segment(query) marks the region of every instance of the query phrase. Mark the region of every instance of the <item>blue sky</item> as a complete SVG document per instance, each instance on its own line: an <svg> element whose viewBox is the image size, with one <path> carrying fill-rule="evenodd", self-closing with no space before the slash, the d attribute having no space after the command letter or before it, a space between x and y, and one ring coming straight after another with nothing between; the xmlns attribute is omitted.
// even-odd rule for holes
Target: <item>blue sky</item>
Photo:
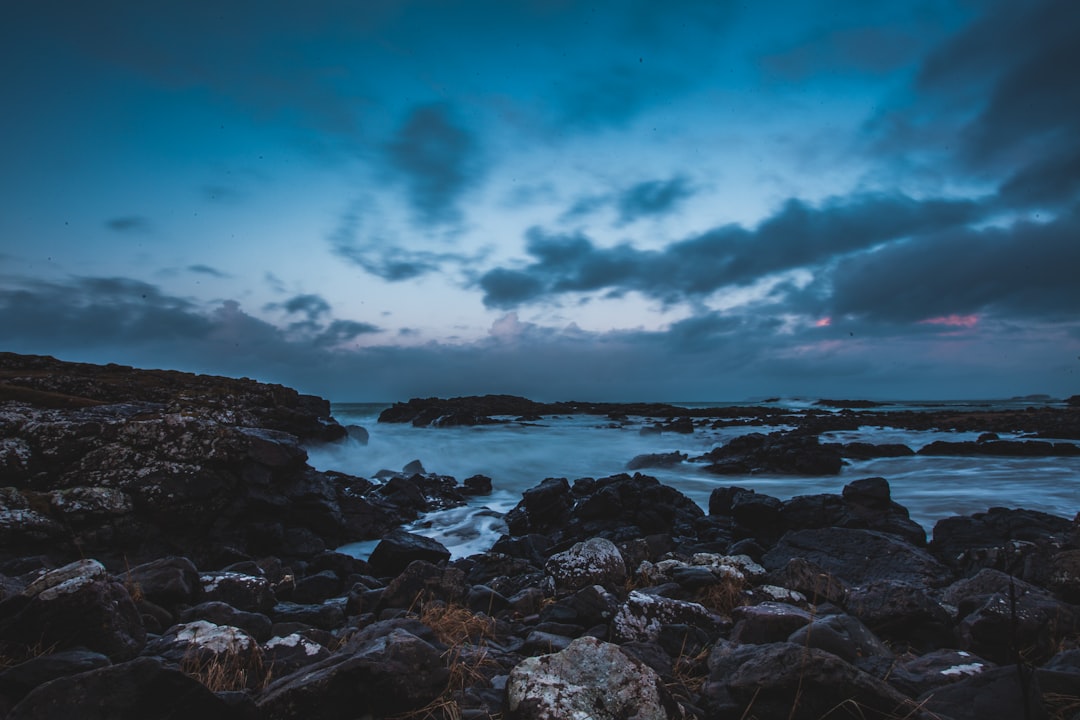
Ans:
<svg viewBox="0 0 1080 720"><path fill-rule="evenodd" d="M250 376L347 401L508 391L541 399L743 399L772 395L937 398L1080 393L1080 237L1080 5L1068 0L993 3L962 0L728 2L716 0L578 2L570 0L162 3L36 1L5 6L0 32L0 192L0 348L72 359Z"/></svg>

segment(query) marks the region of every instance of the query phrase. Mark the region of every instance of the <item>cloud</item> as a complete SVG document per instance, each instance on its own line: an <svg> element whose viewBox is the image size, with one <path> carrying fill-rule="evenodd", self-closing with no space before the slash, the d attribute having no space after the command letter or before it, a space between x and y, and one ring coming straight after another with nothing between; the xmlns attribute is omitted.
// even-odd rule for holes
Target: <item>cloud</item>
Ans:
<svg viewBox="0 0 1080 720"><path fill-rule="evenodd" d="M521 268L496 268L479 277L478 284L484 291L485 306L507 308L567 293L606 290L620 292L634 291L670 303L700 298L729 286L746 286L770 275L798 268L827 264L844 255L890 241L961 225L977 218L981 210L977 202L957 200L916 200L903 195L870 194L829 199L816 208L794 198L752 230L729 224L673 243L661 250L639 250L627 243L599 248L584 234L550 234L537 227L527 232L526 250L534 262Z"/></svg>
<svg viewBox="0 0 1080 720"><path fill-rule="evenodd" d="M684 200L693 195L693 191L685 177L679 176L665 181L656 180L639 183L621 193L616 202L621 223L630 223L642 217L661 215L671 212Z"/></svg>
<svg viewBox="0 0 1080 720"><path fill-rule="evenodd" d="M281 303L275 303L268 306L268 308L280 308L291 314L299 313L305 315L310 321L316 321L321 317L330 313L331 306L324 298L315 294L301 294L293 297Z"/></svg>
<svg viewBox="0 0 1080 720"><path fill-rule="evenodd" d="M190 272L197 274L207 275L212 277L224 279L233 277L229 274L207 265L203 264L195 264L187 267L186 269Z"/></svg>
<svg viewBox="0 0 1080 720"><path fill-rule="evenodd" d="M105 222L106 227L118 233L145 233L152 231L152 225L148 219L144 217L136 215L131 215L113 218Z"/></svg>
<svg viewBox="0 0 1080 720"><path fill-rule="evenodd" d="M456 122L448 105L440 103L415 106L398 129L394 138L386 147L388 164L405 183L413 208L424 223L452 222L460 216L457 203L463 193L477 182L481 174L478 152L478 143L473 135Z"/></svg>
<svg viewBox="0 0 1080 720"><path fill-rule="evenodd" d="M906 103L890 108L867 125L876 142L875 150L896 157L921 156L929 166L947 168L954 182L961 177L999 186L1001 203L1011 207L1042 206L1060 208L1069 206L1080 194L1080 88L1072 69L1080 65L1080 5L1070 0L1036 0L1024 3L999 2L989 5L985 14L932 52L920 68Z"/></svg>
<svg viewBox="0 0 1080 720"><path fill-rule="evenodd" d="M858 254L841 262L832 273L829 304L833 314L847 314L889 322L915 322L929 318L991 313L998 316L1060 322L1075 318L1080 312L1080 283L1076 282L1075 269L1080 267L1080 205L1068 213L1045 223L1019 221L1005 227L961 228L891 245L875 251Z"/></svg>
<svg viewBox="0 0 1080 720"><path fill-rule="evenodd" d="M762 57L763 70L784 82L803 82L822 75L833 77L839 74L886 74L916 60L918 52L924 47L927 28L904 27L895 25L829 29L801 38L795 45Z"/></svg>

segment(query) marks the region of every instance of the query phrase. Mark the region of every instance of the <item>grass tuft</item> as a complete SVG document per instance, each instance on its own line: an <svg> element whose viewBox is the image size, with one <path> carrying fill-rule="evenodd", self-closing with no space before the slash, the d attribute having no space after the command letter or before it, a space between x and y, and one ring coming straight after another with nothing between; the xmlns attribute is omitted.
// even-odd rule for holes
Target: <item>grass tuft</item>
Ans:
<svg viewBox="0 0 1080 720"><path fill-rule="evenodd" d="M249 648L234 647L222 653L212 654L200 653L197 648L192 648L181 661L180 667L181 671L200 682L213 692L220 692L250 689L260 690L265 688L270 684L272 677L272 667L264 664L261 650L256 646Z"/></svg>

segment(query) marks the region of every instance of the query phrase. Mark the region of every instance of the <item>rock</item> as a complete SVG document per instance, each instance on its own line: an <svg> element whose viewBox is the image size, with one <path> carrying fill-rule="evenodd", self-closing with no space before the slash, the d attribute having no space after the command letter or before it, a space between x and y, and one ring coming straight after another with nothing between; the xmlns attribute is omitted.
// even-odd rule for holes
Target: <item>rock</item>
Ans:
<svg viewBox="0 0 1080 720"><path fill-rule="evenodd" d="M7 720L57 720L77 718L107 718L111 720L167 720L180 717L204 720L229 720L235 716L231 709L201 683L178 670L167 666L159 658L138 658L131 661L57 679L40 686L29 694L11 710Z"/></svg>
<svg viewBox="0 0 1080 720"><path fill-rule="evenodd" d="M948 611L930 597L923 588L913 584L889 580L879 580L854 589L848 595L845 606L849 612L865 624L878 635L899 644L905 643L922 652L939 647L955 645L952 619Z"/></svg>
<svg viewBox="0 0 1080 720"><path fill-rule="evenodd" d="M843 614L838 614L816 619L796 630L787 638L787 642L802 646L817 648L831 653L850 663L855 663L859 658L876 657L892 658L893 652L874 633L855 617Z"/></svg>
<svg viewBox="0 0 1080 720"><path fill-rule="evenodd" d="M903 444L873 444L861 442L853 442L842 445L841 454L846 458L861 460L885 457L902 457L915 455L915 451Z"/></svg>
<svg viewBox="0 0 1080 720"><path fill-rule="evenodd" d="M1015 603L1012 594L995 594L988 597L971 612L964 614L959 625L962 648L1000 664L1012 663L1020 652L1030 661L1036 663L1044 662L1057 652L1063 640L1073 636L1080 627L1080 615L1073 607L1060 602L1044 593L1030 592L1015 596Z"/></svg>
<svg viewBox="0 0 1080 720"><path fill-rule="evenodd" d="M262 645L263 664L271 668L275 676L280 677L291 674L302 668L328 658L332 654L324 646L298 632L294 632L284 636L277 636L270 639Z"/></svg>
<svg viewBox="0 0 1080 720"><path fill-rule="evenodd" d="M767 645L733 647L718 645L709 657L709 677L704 690L706 704L711 716L734 717L784 718L792 720L821 720L840 709L853 717L910 717L915 704L887 684L824 651L783 642Z"/></svg>
<svg viewBox="0 0 1080 720"><path fill-rule="evenodd" d="M759 472L806 475L834 475L839 473L843 462L839 446L834 444L821 444L817 436L795 435L783 433L774 433L767 436L759 433L753 433L733 439L725 445L709 452L703 458L712 462L704 470L717 474L751 474Z"/></svg>
<svg viewBox="0 0 1080 720"><path fill-rule="evenodd" d="M199 572L193 563L187 558L170 556L136 566L127 571L125 579L136 591L148 600L165 608L173 608L177 606L192 603L201 587Z"/></svg>
<svg viewBox="0 0 1080 720"><path fill-rule="evenodd" d="M377 545L369 558L368 563L375 574L382 577L399 575L412 561L421 560L435 564L449 560L451 553L438 541L402 530L394 530L387 534Z"/></svg>
<svg viewBox="0 0 1080 720"><path fill-rule="evenodd" d="M213 601L220 601L244 611L265 613L272 609L277 602L269 581L265 578L237 572L224 571L200 574L201 590L198 597L202 602Z"/></svg>
<svg viewBox="0 0 1080 720"><path fill-rule="evenodd" d="M455 567L442 568L424 560L414 560L400 574L388 583L377 606L379 610L387 608L416 609L433 600L438 600L448 603L460 603L467 593L464 571Z"/></svg>
<svg viewBox="0 0 1080 720"><path fill-rule="evenodd" d="M569 519L569 511L574 502L570 492L569 483L564 479L548 478L539 485L525 491L520 502L507 515L505 519L512 535L523 535L531 532L543 534L557 528Z"/></svg>
<svg viewBox="0 0 1080 720"><path fill-rule="evenodd" d="M342 584L337 574L331 570L325 570L307 576L297 581L292 592L291 600L296 603L305 604L319 603L336 596L342 591Z"/></svg>
<svg viewBox="0 0 1080 720"><path fill-rule="evenodd" d="M731 641L743 644L763 644L784 641L795 631L811 622L813 618L810 613L800 608L782 603L766 602L757 605L736 607L732 612L732 619L736 622L730 636Z"/></svg>
<svg viewBox="0 0 1080 720"><path fill-rule="evenodd" d="M626 470L635 470L658 467L661 468L669 468L680 464L688 459L689 455L677 451L668 453L646 454L637 455L626 464Z"/></svg>
<svg viewBox="0 0 1080 720"><path fill-rule="evenodd" d="M8 646L70 648L81 647L104 654L116 661L129 659L140 653L147 637L138 610L124 586L110 579L102 565L94 560L82 560L46 573L28 585L23 594L0 605L0 643Z"/></svg>
<svg viewBox="0 0 1080 720"><path fill-rule="evenodd" d="M259 716L268 720L317 717L327 720L351 720L361 711L380 717L402 714L421 707L432 701L446 688L449 674L443 663L440 650L404 629L394 628L384 634L354 638L341 650L318 662L302 667L294 673L275 680L257 700Z"/></svg>
<svg viewBox="0 0 1080 720"><path fill-rule="evenodd" d="M1029 669L1019 670L1014 666L984 670L952 684L931 690L919 699L921 705L926 711L955 720L1045 720L1048 715L1039 690L1037 676Z"/></svg>
<svg viewBox="0 0 1080 720"><path fill-rule="evenodd" d="M110 665L111 661L103 654L81 649L73 649L39 656L0 671L0 695L16 702L20 700L35 688L54 679L78 674Z"/></svg>
<svg viewBox="0 0 1080 720"><path fill-rule="evenodd" d="M660 678L651 668L625 654L616 646L586 636L572 642L560 653L528 658L512 669L507 685L507 705L509 716L515 720L561 720L565 718L589 718L593 720L615 720L623 718L681 718L683 714L664 686Z"/></svg>
<svg viewBox="0 0 1080 720"><path fill-rule="evenodd" d="M361 426L353 424L344 426L348 437L363 445L367 445L369 441L369 434L368 430Z"/></svg>
<svg viewBox="0 0 1080 720"><path fill-rule="evenodd" d="M919 547L926 546L926 531L910 519L907 509L891 501L889 485L885 479L877 477L857 480L845 486L842 496L823 494L807 496L797 496L783 503L780 513L783 526L788 530L834 527L874 530L894 534Z"/></svg>
<svg viewBox="0 0 1080 720"><path fill-rule="evenodd" d="M770 581L778 586L791 589L799 592L809 599L812 604L827 602L843 606L849 591L847 584L818 565L802 557L791 557L784 566L768 574Z"/></svg>
<svg viewBox="0 0 1080 720"><path fill-rule="evenodd" d="M1048 585L1053 590L1065 601L1075 605L1080 603L1080 549L1060 551L1052 556L1050 564L1050 576Z"/></svg>
<svg viewBox="0 0 1080 720"><path fill-rule="evenodd" d="M849 584L860 585L879 580L894 580L919 586L938 587L952 581L952 573L931 555L893 535L875 531L839 528L822 528L788 532L763 558L763 565L770 570L779 570L793 558L804 558Z"/></svg>
<svg viewBox="0 0 1080 720"><path fill-rule="evenodd" d="M144 651L146 655L156 656L177 664L186 669L207 667L212 664L229 667L235 670L253 670L261 664L256 641L237 627L217 625L203 620L172 626L161 636L148 643ZM250 679L253 683L259 679L252 671Z"/></svg>
<svg viewBox="0 0 1080 720"><path fill-rule="evenodd" d="M275 623L274 629L281 623L297 623L325 630L333 630L341 628L345 623L344 603L327 602L327 603L304 605L288 602L283 602L276 605L271 612Z"/></svg>
<svg viewBox="0 0 1080 720"><path fill-rule="evenodd" d="M988 512L948 518L938 521L934 528L930 551L945 562L954 566L960 566L966 552L978 549L993 548L1003 548L1017 541L1041 544L1047 543L1064 544L1074 528L1071 521L1042 512L1020 509L991 508ZM1019 568L1002 566L995 569L1013 572ZM1002 557L1002 563L1008 558Z"/></svg>
<svg viewBox="0 0 1080 720"><path fill-rule="evenodd" d="M699 604L641 592L633 589L612 620L611 629L614 641L622 643L631 641L648 642L657 640L663 624L678 624L701 628L714 638L730 625L725 620L713 614Z"/></svg>
<svg viewBox="0 0 1080 720"><path fill-rule="evenodd" d="M915 697L927 695L936 689L965 679L993 668L994 664L968 652L949 649L939 649L907 661L893 664L886 679L889 683L908 696Z"/></svg>
<svg viewBox="0 0 1080 720"><path fill-rule="evenodd" d="M473 496L484 495L489 495L492 491L492 479L483 475L478 474L467 478L463 481L462 494Z"/></svg>
<svg viewBox="0 0 1080 720"><path fill-rule="evenodd" d="M241 629L257 641L264 642L270 638L272 624L269 617L261 613L245 612L219 601L209 601L187 609L180 615L181 622L188 623L199 620L205 620L217 625L231 626Z"/></svg>
<svg viewBox="0 0 1080 720"><path fill-rule="evenodd" d="M586 541L574 544L570 549L551 556L544 567L545 573L552 579L555 597L561 597L574 593L588 586L599 585L610 590L621 589L626 580L626 568L621 554L616 546L608 540L601 538L593 538Z"/></svg>

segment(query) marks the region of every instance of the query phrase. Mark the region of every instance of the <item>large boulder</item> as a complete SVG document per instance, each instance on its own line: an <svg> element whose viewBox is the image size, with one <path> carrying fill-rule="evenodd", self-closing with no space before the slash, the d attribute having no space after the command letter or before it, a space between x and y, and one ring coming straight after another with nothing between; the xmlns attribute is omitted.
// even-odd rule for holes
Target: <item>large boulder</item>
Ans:
<svg viewBox="0 0 1080 720"><path fill-rule="evenodd" d="M131 661L53 680L36 688L11 710L7 720L69 720L76 718L91 720L170 720L174 718L198 718L202 720L228 720L235 717L233 710L202 684L175 668L167 666L159 658L138 658Z"/></svg>
<svg viewBox="0 0 1080 720"><path fill-rule="evenodd" d="M379 717L402 714L421 707L435 699L447 686L449 675L442 658L442 651L404 629L393 628L377 637L363 636L348 643L340 650L324 660L302 667L292 674L281 677L272 683L256 701L261 718L277 720L317 717L327 720L347 720L362 712Z"/></svg>
<svg viewBox="0 0 1080 720"><path fill-rule="evenodd" d="M767 435L753 433L735 438L726 444L707 453L704 458L712 463L704 468L711 473L727 475L744 475L758 473L772 473L806 475L834 475L840 472L843 462L840 446L836 444L822 444L815 435L797 435L777 432Z"/></svg>
<svg viewBox="0 0 1080 720"><path fill-rule="evenodd" d="M545 566L545 572L551 579L555 595L559 597L574 593L583 588L595 585L600 585L610 590L621 589L626 580L626 569L621 553L613 543L603 538L593 538L573 545L569 550L550 556Z"/></svg>
<svg viewBox="0 0 1080 720"><path fill-rule="evenodd" d="M146 641L146 633L136 606L125 586L112 580L97 560L81 560L46 573L30 584L23 593L0 605L0 644L15 648L40 646L58 649L81 647L105 654L115 661L131 659L141 651Z"/></svg>
<svg viewBox="0 0 1080 720"><path fill-rule="evenodd" d="M657 640L664 626L675 624L699 628L714 638L731 626L729 622L711 612L700 604L646 593L635 590L630 592L625 601L619 608L611 622L611 632L614 639L619 642Z"/></svg>
<svg viewBox="0 0 1080 720"><path fill-rule="evenodd" d="M620 720L627 718L658 720L681 718L684 714L654 670L621 651L618 646L589 637L583 637L571 642L562 652L525 659L511 671L507 685L507 704L510 719L519 720L562 720L566 718L589 718L593 720Z"/></svg>
<svg viewBox="0 0 1080 720"><path fill-rule="evenodd" d="M399 529L390 532L377 544L368 561L373 573L382 577L399 575L411 562L420 560L436 564L449 560L451 554L439 541Z"/></svg>
<svg viewBox="0 0 1080 720"><path fill-rule="evenodd" d="M767 569L774 571L782 569L792 558L802 558L811 562L848 584L862 585L879 580L892 580L930 587L942 586L952 580L952 572L930 554L891 534L868 530L839 528L821 528L795 531L785 534L776 545L763 556L762 563Z"/></svg>

